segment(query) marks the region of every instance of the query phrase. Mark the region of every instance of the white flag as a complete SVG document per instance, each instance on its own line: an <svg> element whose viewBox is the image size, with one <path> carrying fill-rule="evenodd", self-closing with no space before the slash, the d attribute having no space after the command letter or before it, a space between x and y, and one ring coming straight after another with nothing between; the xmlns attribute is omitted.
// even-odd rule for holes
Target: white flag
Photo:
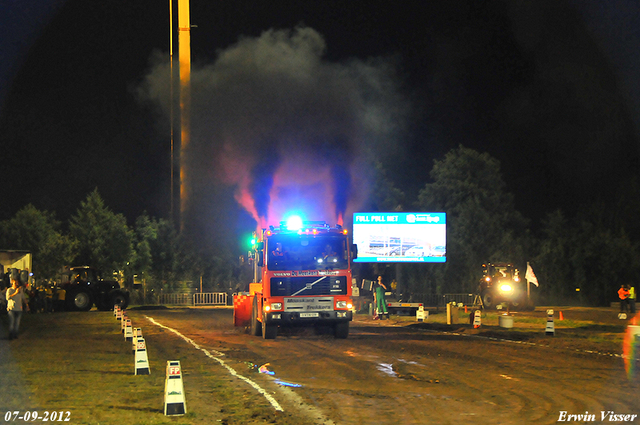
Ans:
<svg viewBox="0 0 640 425"><path fill-rule="evenodd" d="M536 285L536 288L540 286L531 266L530 265L528 261L527 263L527 267L526 274L525 276L526 280Z"/></svg>

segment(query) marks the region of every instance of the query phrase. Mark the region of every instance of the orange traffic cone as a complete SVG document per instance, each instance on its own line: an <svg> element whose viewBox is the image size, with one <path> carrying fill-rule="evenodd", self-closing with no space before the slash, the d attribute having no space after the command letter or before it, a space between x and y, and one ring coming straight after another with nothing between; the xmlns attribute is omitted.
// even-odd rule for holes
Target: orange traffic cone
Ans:
<svg viewBox="0 0 640 425"><path fill-rule="evenodd" d="M564 317L562 311L559 311L559 320L564 320Z"/></svg>
<svg viewBox="0 0 640 425"><path fill-rule="evenodd" d="M464 307L465 314L466 313L468 313L466 304Z"/></svg>

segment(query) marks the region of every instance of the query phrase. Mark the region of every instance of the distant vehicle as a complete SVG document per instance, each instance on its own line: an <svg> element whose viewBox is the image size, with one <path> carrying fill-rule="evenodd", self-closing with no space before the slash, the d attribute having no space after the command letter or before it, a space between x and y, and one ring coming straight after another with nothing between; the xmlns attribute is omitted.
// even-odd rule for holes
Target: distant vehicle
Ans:
<svg viewBox="0 0 640 425"><path fill-rule="evenodd" d="M32 255L30 251L18 250L0 250L0 289L4 289L11 286L10 279L17 279L21 284L26 285L32 281Z"/></svg>
<svg viewBox="0 0 640 425"><path fill-rule="evenodd" d="M404 255L406 256L415 257L427 256L429 251L428 249L423 246L414 246L406 251Z"/></svg>
<svg viewBox="0 0 640 425"><path fill-rule="evenodd" d="M410 316L414 316L420 307L425 305L422 304L424 303L410 302L402 300L402 295L398 295L392 292L385 292L385 299L387 303L387 308L389 313L393 314Z"/></svg>
<svg viewBox="0 0 640 425"><path fill-rule="evenodd" d="M478 285L478 294L481 297L484 307L488 309L497 307L498 305L505 304L509 307L520 309L531 309L533 305L532 301L527 298L527 291L524 283L520 277L518 269L509 263L487 263L483 265L483 276Z"/></svg>
<svg viewBox="0 0 640 425"><path fill-rule="evenodd" d="M63 273L61 287L65 292L66 307L70 310L85 311L90 310L94 303L99 310L112 310L116 304L125 309L129 303L129 293L125 290L121 288L117 281L104 280L99 277L95 269L87 266L80 266L78 267L71 267Z"/></svg>
<svg viewBox="0 0 640 425"><path fill-rule="evenodd" d="M250 333L255 336L261 335L265 339L276 339L279 328L309 326L332 327L335 338L344 339L348 337L349 323L353 319L352 282L351 262L357 255L357 248L349 242L348 232L339 225L332 227L324 222L301 222L291 220L281 223L279 227L270 226L262 231L259 241L254 244L252 251L254 270L254 281L249 283L249 292L234 296L234 326L249 326ZM333 252L330 262L325 260L327 252ZM276 255L276 247L283 252L284 256Z"/></svg>

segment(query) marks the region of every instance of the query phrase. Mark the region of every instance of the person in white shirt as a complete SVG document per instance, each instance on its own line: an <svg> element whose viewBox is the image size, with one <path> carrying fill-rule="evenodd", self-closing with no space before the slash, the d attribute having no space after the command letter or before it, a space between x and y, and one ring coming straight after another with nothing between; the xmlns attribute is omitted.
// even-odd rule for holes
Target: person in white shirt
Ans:
<svg viewBox="0 0 640 425"><path fill-rule="evenodd" d="M11 287L7 289L6 293L7 305L7 309L9 320L9 339L13 339L17 338L23 309L23 304L26 304L26 299L23 288L16 279L11 279Z"/></svg>

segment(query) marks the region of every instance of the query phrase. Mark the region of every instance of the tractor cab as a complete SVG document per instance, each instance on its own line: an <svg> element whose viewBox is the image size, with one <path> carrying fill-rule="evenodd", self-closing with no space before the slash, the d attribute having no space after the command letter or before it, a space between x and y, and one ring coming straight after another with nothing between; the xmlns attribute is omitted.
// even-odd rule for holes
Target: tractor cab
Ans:
<svg viewBox="0 0 640 425"><path fill-rule="evenodd" d="M478 288L478 292L485 308L494 308L499 305L507 305L507 307L519 307L525 304L527 300L527 294L518 270L512 263L485 263L483 266L483 275Z"/></svg>

